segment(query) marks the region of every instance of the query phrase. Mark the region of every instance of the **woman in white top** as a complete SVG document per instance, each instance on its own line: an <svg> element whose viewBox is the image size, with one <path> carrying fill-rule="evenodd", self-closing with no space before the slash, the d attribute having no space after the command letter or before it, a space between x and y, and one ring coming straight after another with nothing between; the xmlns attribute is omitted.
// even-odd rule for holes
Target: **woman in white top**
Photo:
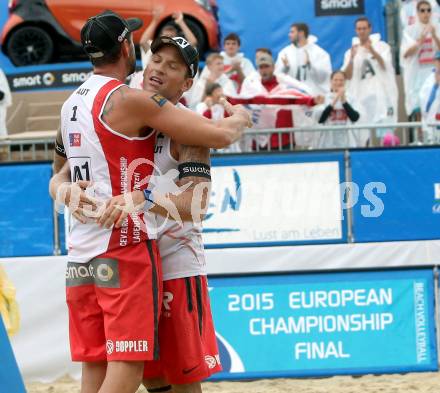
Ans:
<svg viewBox="0 0 440 393"><path fill-rule="evenodd" d="M346 79L344 71L334 71L331 76L331 91L325 96L324 103L314 108L314 115L319 124L336 126L353 124L358 121L360 117L360 113L356 104L351 96L347 96L345 88ZM315 139L317 144L314 148L343 148L364 146L368 135L360 135L361 131L365 134L362 130L355 131L351 130L347 130L333 131L328 130L319 132L319 137Z"/></svg>

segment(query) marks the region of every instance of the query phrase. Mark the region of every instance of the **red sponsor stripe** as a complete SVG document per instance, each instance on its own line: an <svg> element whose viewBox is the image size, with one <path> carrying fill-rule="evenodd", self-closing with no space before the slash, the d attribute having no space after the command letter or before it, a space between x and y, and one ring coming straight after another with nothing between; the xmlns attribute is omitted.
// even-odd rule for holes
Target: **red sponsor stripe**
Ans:
<svg viewBox="0 0 440 393"><path fill-rule="evenodd" d="M99 117L103 107L111 91L124 84L116 80L111 80L100 89L95 98L92 109L92 114L95 131L100 141L108 166L112 191L112 195L116 196L126 192L134 191L136 182L134 176L128 179L120 168L128 168L131 162L140 158L144 158L152 162L154 161L154 146L155 138L151 136L145 139L135 139L125 138L108 130ZM129 215L128 220L128 225L118 229L113 228L109 244L109 250L128 245L145 241L148 237L144 230L137 230L133 220ZM137 166L135 171L138 179L142 180L153 173L153 167L148 164L144 163ZM140 222L144 222L142 214L137 217ZM125 190L124 184L128 186ZM148 187L143 185L142 188Z"/></svg>

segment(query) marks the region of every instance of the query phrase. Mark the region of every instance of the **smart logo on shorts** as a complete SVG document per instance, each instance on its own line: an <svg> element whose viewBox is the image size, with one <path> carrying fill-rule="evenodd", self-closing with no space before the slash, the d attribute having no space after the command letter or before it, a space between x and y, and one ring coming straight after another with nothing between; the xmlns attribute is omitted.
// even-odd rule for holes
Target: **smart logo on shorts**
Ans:
<svg viewBox="0 0 440 393"><path fill-rule="evenodd" d="M66 285L69 287L73 287L93 284L98 287L115 288L120 288L120 281L118 265L118 260L107 258L96 258L86 263L82 263L68 262L66 273Z"/></svg>

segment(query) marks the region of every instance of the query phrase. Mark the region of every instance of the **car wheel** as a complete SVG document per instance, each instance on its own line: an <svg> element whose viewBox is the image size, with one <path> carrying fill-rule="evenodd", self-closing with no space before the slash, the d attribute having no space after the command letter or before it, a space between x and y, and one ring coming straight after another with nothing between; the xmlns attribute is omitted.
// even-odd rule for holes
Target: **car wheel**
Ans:
<svg viewBox="0 0 440 393"><path fill-rule="evenodd" d="M209 49L207 39L203 29L200 24L192 19L185 19L185 21L188 26L195 36L197 40L198 44L197 45L199 52L203 55L206 50Z"/></svg>
<svg viewBox="0 0 440 393"><path fill-rule="evenodd" d="M10 37L7 44L7 52L9 57L14 65L19 66L48 63L52 58L54 47L53 41L47 32L41 28L34 26L24 26L14 31Z"/></svg>

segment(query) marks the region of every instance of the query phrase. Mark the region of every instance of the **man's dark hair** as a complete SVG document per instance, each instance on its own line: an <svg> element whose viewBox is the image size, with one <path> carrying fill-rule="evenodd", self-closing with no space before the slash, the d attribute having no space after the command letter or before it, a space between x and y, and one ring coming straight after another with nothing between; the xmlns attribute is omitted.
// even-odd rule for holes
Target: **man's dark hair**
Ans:
<svg viewBox="0 0 440 393"><path fill-rule="evenodd" d="M206 85L205 92L205 96L211 96L216 89L221 88L221 85L217 83L209 83Z"/></svg>
<svg viewBox="0 0 440 393"><path fill-rule="evenodd" d="M228 33L230 34L226 35L223 41L224 44L227 41L236 41L240 47L241 45L241 41L239 37L236 33Z"/></svg>
<svg viewBox="0 0 440 393"><path fill-rule="evenodd" d="M257 48L255 52L257 53L258 52L263 52L269 54L271 56L273 55L271 50L269 48L265 48L263 47L261 48Z"/></svg>
<svg viewBox="0 0 440 393"><path fill-rule="evenodd" d="M368 18L364 16L360 16L362 17L357 18L354 25L355 25L355 28L359 22L367 22L369 27L371 27L371 24Z"/></svg>
<svg viewBox="0 0 440 393"><path fill-rule="evenodd" d="M418 12L419 10L420 12L420 6L424 5L429 6L430 9L431 7L431 5L429 1L425 0L422 0L418 1L418 2L416 7Z"/></svg>
<svg viewBox="0 0 440 393"><path fill-rule="evenodd" d="M98 67L110 64L115 64L120 58L121 56L122 42L121 45L117 46L110 51L106 52L102 57L96 58L90 57L90 60L93 66ZM126 39L130 42L131 37L131 33L127 33L126 37L124 38Z"/></svg>
<svg viewBox="0 0 440 393"><path fill-rule="evenodd" d="M330 79L332 80L334 76L338 74L342 74L346 80L346 75L344 71L342 70L336 70L332 72L331 75Z"/></svg>
<svg viewBox="0 0 440 393"><path fill-rule="evenodd" d="M296 28L298 32L303 32L306 39L309 35L309 28L307 24L305 23L294 23L290 26Z"/></svg>
<svg viewBox="0 0 440 393"><path fill-rule="evenodd" d="M175 32L175 36L177 36L181 35L180 32L179 28L177 26L174 22L167 22L165 25L160 28L158 36L159 36L163 35L163 31L166 30L172 30Z"/></svg>

